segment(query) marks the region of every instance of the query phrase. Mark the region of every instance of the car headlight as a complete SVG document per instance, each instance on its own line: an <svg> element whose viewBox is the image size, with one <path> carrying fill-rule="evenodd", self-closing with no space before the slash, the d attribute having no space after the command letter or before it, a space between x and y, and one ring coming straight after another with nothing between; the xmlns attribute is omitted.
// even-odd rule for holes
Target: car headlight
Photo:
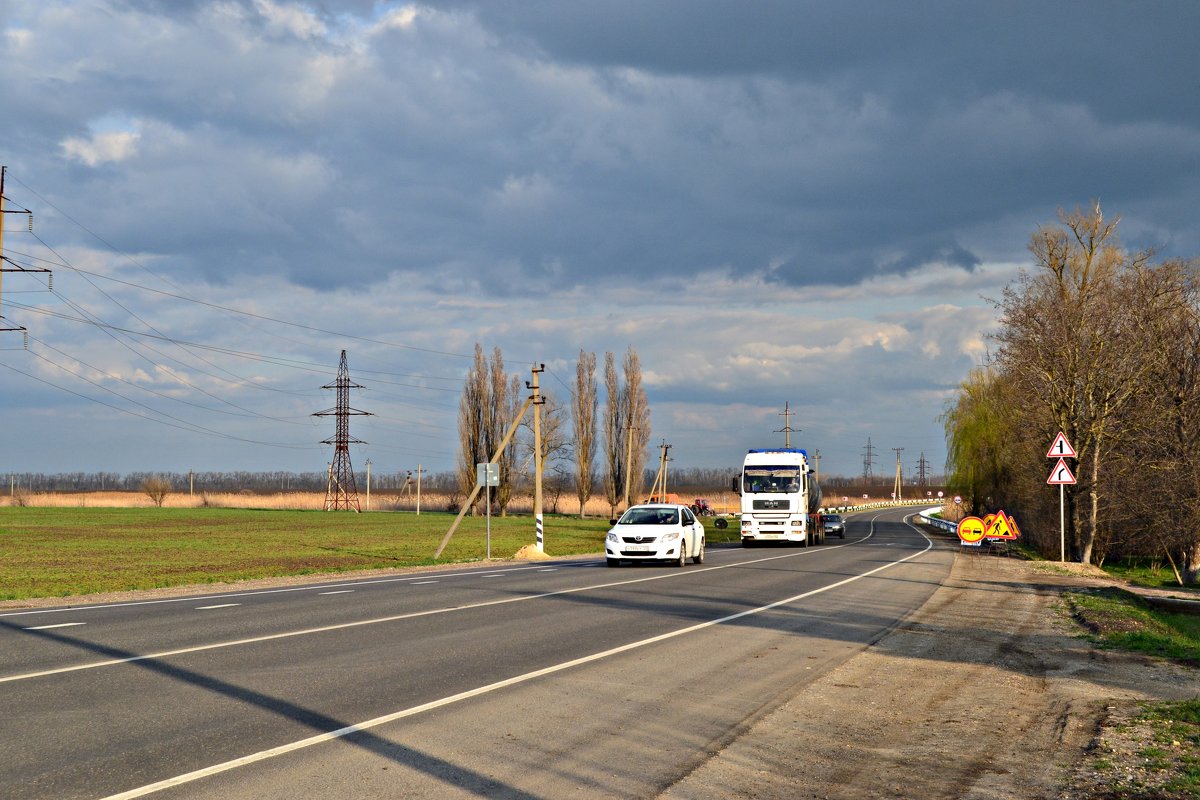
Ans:
<svg viewBox="0 0 1200 800"><path fill-rule="evenodd" d="M609 531L606 538L608 542L616 543L619 541L617 533L614 531Z"/></svg>
<svg viewBox="0 0 1200 800"><path fill-rule="evenodd" d="M674 532L666 533L660 539L662 543L673 541L680 537L680 533L677 531Z"/></svg>

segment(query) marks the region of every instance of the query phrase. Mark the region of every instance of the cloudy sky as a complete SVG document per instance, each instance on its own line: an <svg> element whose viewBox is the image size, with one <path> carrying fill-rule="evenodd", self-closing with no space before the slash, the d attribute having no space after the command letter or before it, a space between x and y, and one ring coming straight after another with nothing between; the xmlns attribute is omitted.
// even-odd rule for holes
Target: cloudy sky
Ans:
<svg viewBox="0 0 1200 800"><path fill-rule="evenodd" d="M0 0L6 210L33 214L5 214L4 255L20 266L53 273L3 274L3 325L29 331L0 333L1 471L324 470L334 422L310 415L334 405L332 382L342 348L358 384L351 403L376 415L351 420L356 468L370 458L375 472L453 467L458 397L475 343L500 348L514 372L544 361L543 385L566 401L579 351L640 353L651 405L654 443L669 441L676 466L735 466L747 447L782 444L786 402L795 444L822 451L822 473L861 474L868 437L876 449L875 472L891 475L899 447L909 476L922 452L938 473L946 455L938 416L969 368L986 357L996 297L1029 261L1028 237L1058 211L1100 198L1130 248L1155 247L1162 256L1200 256L1200 66L1198 2L800 2L796 0L447 0L416 4L347 0Z"/></svg>

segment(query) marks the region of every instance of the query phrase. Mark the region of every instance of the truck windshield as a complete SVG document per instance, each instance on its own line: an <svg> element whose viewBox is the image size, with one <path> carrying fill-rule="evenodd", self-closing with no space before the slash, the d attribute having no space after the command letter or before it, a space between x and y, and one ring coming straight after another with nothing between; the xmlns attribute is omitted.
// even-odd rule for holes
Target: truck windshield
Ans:
<svg viewBox="0 0 1200 800"><path fill-rule="evenodd" d="M750 493L794 493L800 491L800 477L799 468L794 466L748 466L744 468L743 481L743 492Z"/></svg>

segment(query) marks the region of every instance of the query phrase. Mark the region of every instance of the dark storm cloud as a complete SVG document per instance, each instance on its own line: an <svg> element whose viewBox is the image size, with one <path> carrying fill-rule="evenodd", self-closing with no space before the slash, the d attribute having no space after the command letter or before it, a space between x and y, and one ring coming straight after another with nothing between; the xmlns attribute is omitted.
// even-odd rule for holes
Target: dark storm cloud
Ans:
<svg viewBox="0 0 1200 800"><path fill-rule="evenodd" d="M19 110L18 162L58 204L92 209L91 218L123 250L157 255L162 268L223 283L245 273L281 274L309 288L364 287L396 273L449 294L471 289L501 296L713 270L795 284L852 285L874 275L941 263L973 270L982 260L1022 258L1024 242L988 232L1001 218L1027 232L1062 207L1098 198L1125 215L1137 245L1196 246L1189 210L1199 200L1198 92L1179 90L1196 66L1185 32L1200 22L1197 4L1047 6L1043 4L711 2L440 2L407 16L401 5L360 2L126 2L39 13L37 3L10 3L9 28L36 22L30 42L12 48L14 77L0 89L6 107ZM110 129L129 133L127 143L103 138Z"/></svg>

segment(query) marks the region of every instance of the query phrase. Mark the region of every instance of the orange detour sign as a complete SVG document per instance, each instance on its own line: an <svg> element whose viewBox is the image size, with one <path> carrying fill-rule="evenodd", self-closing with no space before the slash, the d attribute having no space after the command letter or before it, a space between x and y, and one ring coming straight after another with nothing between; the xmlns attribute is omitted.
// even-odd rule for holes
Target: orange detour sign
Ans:
<svg viewBox="0 0 1200 800"><path fill-rule="evenodd" d="M978 517L972 516L967 516L960 521L957 528L957 534L964 545L978 545L980 541L984 538L985 528L984 521Z"/></svg>

